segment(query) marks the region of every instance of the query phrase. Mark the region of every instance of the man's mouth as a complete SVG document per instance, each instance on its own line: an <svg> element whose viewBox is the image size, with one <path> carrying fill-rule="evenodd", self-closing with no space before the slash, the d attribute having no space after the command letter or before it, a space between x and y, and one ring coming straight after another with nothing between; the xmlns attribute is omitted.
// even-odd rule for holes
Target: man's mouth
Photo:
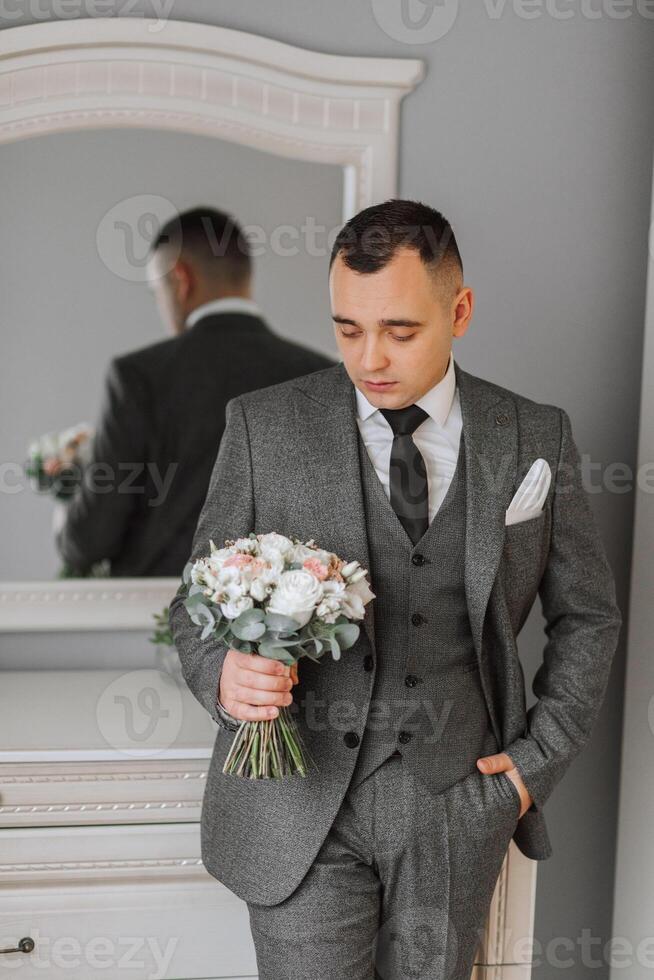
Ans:
<svg viewBox="0 0 654 980"><path fill-rule="evenodd" d="M381 382L374 381L364 380L364 384L369 388L373 390L384 390L390 388L397 382L393 381L379 381Z"/></svg>

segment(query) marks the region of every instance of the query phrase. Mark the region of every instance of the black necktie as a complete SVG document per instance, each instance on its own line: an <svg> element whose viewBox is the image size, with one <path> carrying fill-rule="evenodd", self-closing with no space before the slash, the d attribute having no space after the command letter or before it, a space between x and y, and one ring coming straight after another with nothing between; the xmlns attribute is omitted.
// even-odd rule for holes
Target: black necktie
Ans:
<svg viewBox="0 0 654 980"><path fill-rule="evenodd" d="M399 409L380 409L381 414L387 419L394 433L390 462L390 502L398 517L414 544L421 538L429 525L428 504L428 483L424 460L412 437L414 430L428 417L428 413L415 404Z"/></svg>

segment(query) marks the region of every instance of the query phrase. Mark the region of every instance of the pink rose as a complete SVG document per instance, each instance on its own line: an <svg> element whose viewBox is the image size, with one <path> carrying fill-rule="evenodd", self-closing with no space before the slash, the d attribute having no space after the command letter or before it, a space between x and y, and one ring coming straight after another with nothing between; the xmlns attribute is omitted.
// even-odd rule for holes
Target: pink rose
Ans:
<svg viewBox="0 0 654 980"><path fill-rule="evenodd" d="M223 563L223 567L234 566L239 567L252 564L254 560L253 556L240 553L238 553L231 556Z"/></svg>
<svg viewBox="0 0 654 980"><path fill-rule="evenodd" d="M303 563L303 568L310 572L320 581L324 581L328 575L328 568L317 558L306 558Z"/></svg>

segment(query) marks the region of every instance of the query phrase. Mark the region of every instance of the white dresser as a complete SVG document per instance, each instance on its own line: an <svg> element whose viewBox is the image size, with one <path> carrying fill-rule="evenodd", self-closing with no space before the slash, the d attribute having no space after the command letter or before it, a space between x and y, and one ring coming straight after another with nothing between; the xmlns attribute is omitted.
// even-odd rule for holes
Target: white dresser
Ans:
<svg viewBox="0 0 654 980"><path fill-rule="evenodd" d="M155 980L256 977L256 964L245 905L204 870L200 856L199 817L205 777L216 727L188 690L163 670L108 670L7 671L0 674L0 714L2 729L0 760L0 949L11 948L26 939L30 952L0 953L0 971L24 980L46 977L50 980ZM474 980L530 980L529 955L515 953L515 938L532 935L536 864L523 857L512 842L497 885L483 949Z"/></svg>
<svg viewBox="0 0 654 980"><path fill-rule="evenodd" d="M55 671L11 671L0 674L0 713L2 732L0 759L0 948L13 947L23 938L34 940L33 952L0 954L0 971L25 980L46 977L50 980L197 978L256 977L256 963L250 936L246 906L205 871L200 858L199 818L202 794L216 726L185 687L179 687L167 673L150 670Z"/></svg>

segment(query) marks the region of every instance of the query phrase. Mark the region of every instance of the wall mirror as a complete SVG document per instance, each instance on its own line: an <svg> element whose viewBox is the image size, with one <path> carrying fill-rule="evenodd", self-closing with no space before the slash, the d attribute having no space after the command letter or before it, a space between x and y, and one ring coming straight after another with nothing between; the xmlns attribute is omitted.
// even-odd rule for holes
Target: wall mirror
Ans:
<svg viewBox="0 0 654 980"><path fill-rule="evenodd" d="M330 238L354 211L396 193L400 102L423 77L420 60L359 58L319 54L234 30L170 21L162 25L135 18L94 19L19 27L0 36L0 156L6 179L0 190L5 232L0 241L5 316L3 372L1 458L0 530L4 544L0 561L0 628L5 631L141 629L148 626L176 589L179 577L117 577L106 562L85 578L68 573L53 538L75 481L58 483L41 465L59 438L83 440L99 415L108 364L113 357L164 338L167 334L147 281L147 250L159 226L176 213L203 204L230 212L254 238L254 298L273 330L338 359L330 324L326 283Z"/></svg>

